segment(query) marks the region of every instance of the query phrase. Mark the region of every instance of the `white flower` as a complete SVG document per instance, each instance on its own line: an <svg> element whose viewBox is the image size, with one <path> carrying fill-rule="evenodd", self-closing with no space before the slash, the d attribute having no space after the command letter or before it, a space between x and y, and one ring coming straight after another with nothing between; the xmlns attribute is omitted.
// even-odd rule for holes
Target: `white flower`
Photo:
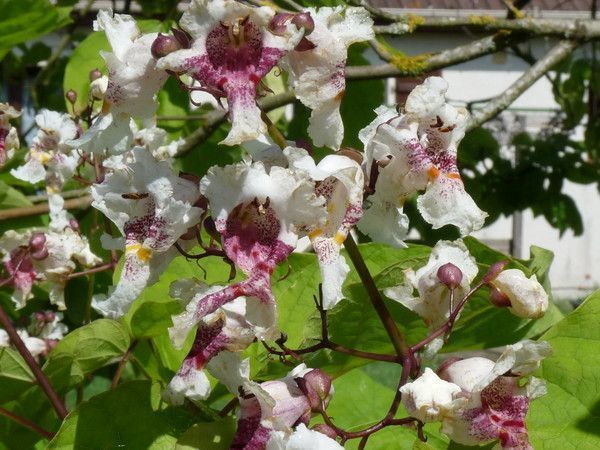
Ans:
<svg viewBox="0 0 600 450"><path fill-rule="evenodd" d="M441 421L443 417L451 411L457 408L460 403L457 399L457 394L461 393L461 388L455 384L446 381L439 378L430 368L426 368L423 374L414 381L406 384L399 389L402 394L402 401L409 415L414 417L426 423L431 422Z"/></svg>
<svg viewBox="0 0 600 450"><path fill-rule="evenodd" d="M100 152L106 149L112 154L122 153L127 150L131 140L130 121L132 117L142 119L152 117L158 105L154 98L168 77L166 71L156 68L156 62L151 53L151 46L158 34L154 33L142 35L133 17L126 15L114 14L109 10L100 10L94 25L95 31L104 30L113 52L100 52L108 67L108 81L101 113L81 138L70 142L72 146L90 152Z"/></svg>
<svg viewBox="0 0 600 450"><path fill-rule="evenodd" d="M52 193L60 192L66 180L70 179L74 174L79 161L79 156L76 151L71 149L67 142L76 138L79 130L74 121L66 114L44 109L35 118L39 130L37 135L33 140L31 148L26 158L27 162L18 168L10 171L13 176L24 181L34 184L45 180L47 192Z"/></svg>
<svg viewBox="0 0 600 450"><path fill-rule="evenodd" d="M68 226L62 230L29 230L24 232L6 231L0 239L0 251L3 255L4 266L10 275L15 289L12 298L18 308L24 307L27 300L33 297L31 290L34 282L48 282L50 289L49 296L51 303L55 304L61 309L65 309L64 296L64 288L69 276L76 268L75 261L87 267L99 264L102 260L92 253L87 239ZM33 249L30 243L34 234L43 236L44 242L40 249Z"/></svg>
<svg viewBox="0 0 600 450"><path fill-rule="evenodd" d="M457 166L457 147L464 134L468 117L467 112L445 103L446 81L437 77L430 77L421 85L417 86L409 96L405 106L405 114L395 115L392 110L383 107L377 110L378 117L359 134L365 146L366 173L377 178L370 181L375 186L375 192L369 201L375 209L372 213L368 209L358 226L374 238L393 244L398 242L401 236L406 234L406 220L401 211L402 206L407 198L420 191L426 190L417 200L418 209L425 220L437 228L450 224L457 226L461 234L465 235L482 227L487 214L481 211L465 191ZM386 211L391 213L399 220L391 232L378 231L375 222Z"/></svg>
<svg viewBox="0 0 600 450"><path fill-rule="evenodd" d="M186 73L199 82L204 89L218 98L227 98L230 119L232 123L231 131L221 143L229 145L234 145L257 137L267 131L261 117L261 113L255 101L257 84L270 71L287 52L293 48L301 37L300 31L294 26L290 24L284 36L276 36L266 29L276 12L269 7L254 8L233 0L193 0L181 19L179 25L192 36L191 48L176 51L160 59L157 65L161 68L171 70L179 74Z"/></svg>
<svg viewBox="0 0 600 450"><path fill-rule="evenodd" d="M545 393L545 388L539 380L532 378L524 388L519 382L519 377L528 375L539 367L541 360L551 354L551 347L545 342L524 341L508 347L495 363L484 358L470 358L452 363L441 371L441 377L460 386L467 402L462 408L443 418L442 431L453 440L464 445L477 445L498 440L503 449L531 449L525 419L531 400Z"/></svg>
<svg viewBox="0 0 600 450"><path fill-rule="evenodd" d="M10 120L19 117L22 113L6 103L0 103L0 168L2 168L6 163L9 160L14 156L15 151L19 148L20 144L17 131L10 123Z"/></svg>
<svg viewBox="0 0 600 450"><path fill-rule="evenodd" d="M255 297L268 304L275 304L271 289L271 275L276 266L292 252L300 234L306 234L324 221L326 212L323 206L323 198L316 196L314 183L305 171L296 171L276 166L270 167L259 161L252 164L240 163L223 167L212 167L201 181L201 192L209 201L216 228L221 235L223 248L227 255L248 278L206 297L195 312L197 319L211 313L226 303L240 296Z"/></svg>
<svg viewBox="0 0 600 450"><path fill-rule="evenodd" d="M189 228L199 222L202 209L192 206L199 197L197 186L192 182L174 175L168 161L157 162L147 150L137 147L132 152L133 162L121 170L116 170L107 176L103 182L92 187L93 206L102 212L114 223L125 238L125 262L119 282L107 300L100 296L95 296L93 306L103 315L114 318L122 316L146 286L153 284L177 252L173 245Z"/></svg>
<svg viewBox="0 0 600 450"><path fill-rule="evenodd" d="M10 344L10 340L8 334L4 329L0 329L0 347L8 347Z"/></svg>
<svg viewBox="0 0 600 450"><path fill-rule="evenodd" d="M309 234L313 246L318 258L323 284L323 305L325 309L331 309L343 298L342 286L349 271L348 264L340 253L341 247L351 229L362 216L362 200L364 184L364 176L360 165L349 157L338 155L329 155L324 158L316 165L314 161L305 150L288 148L283 151L290 161L290 167L307 171L312 179L318 182L315 193L326 199L327 217L325 223L322 227L318 227Z"/></svg>
<svg viewBox="0 0 600 450"><path fill-rule="evenodd" d="M183 140L181 139L169 142L168 139L167 131L154 125L153 126L136 131L134 137L134 145L145 147L158 160L168 160L176 155L179 146Z"/></svg>
<svg viewBox="0 0 600 450"><path fill-rule="evenodd" d="M515 269L509 269L502 272L490 283L508 297L511 305L509 308L512 313L520 317L534 319L543 316L548 308L548 295L537 279L534 274L528 279L521 270Z"/></svg>
<svg viewBox="0 0 600 450"><path fill-rule="evenodd" d="M308 131L316 146L328 146L336 149L340 147L343 137L344 130L339 108L345 89L345 69L348 47L353 43L374 39L373 22L368 12L364 8L339 6L334 8L327 7L307 9L314 21L314 30L305 37L315 47L308 50L291 52L286 59L286 65L290 73L290 83L300 101L312 110Z"/></svg>
<svg viewBox="0 0 600 450"><path fill-rule="evenodd" d="M478 271L475 259L469 253L466 247L461 240L453 241L439 241L432 250L428 263L423 267L414 272L410 270L405 271L408 283L395 287L386 289L385 294L421 316L431 331L437 330L449 317L451 308L450 299L450 289L438 279L437 273L440 267L450 262L461 270L463 276L460 284L455 290L455 306L461 298L469 289L470 284L476 276ZM430 351L435 352L440 348L443 341L441 337L429 344ZM412 297L413 288L418 289L419 297Z"/></svg>
<svg viewBox="0 0 600 450"><path fill-rule="evenodd" d="M296 428L292 434L290 435L280 431L271 433L271 437L266 446L266 450L343 450L342 446L334 440L327 436L315 430L308 429L305 424L301 423Z"/></svg>

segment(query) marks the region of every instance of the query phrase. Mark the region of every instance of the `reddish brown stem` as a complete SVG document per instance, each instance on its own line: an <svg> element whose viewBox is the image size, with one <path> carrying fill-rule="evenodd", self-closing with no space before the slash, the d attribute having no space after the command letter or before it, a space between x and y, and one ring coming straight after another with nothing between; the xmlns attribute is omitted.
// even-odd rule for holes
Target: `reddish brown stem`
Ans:
<svg viewBox="0 0 600 450"><path fill-rule="evenodd" d="M116 262L112 262L104 264L82 271L73 273L68 276L68 279L70 279L78 277L85 276L112 269L116 266Z"/></svg>
<svg viewBox="0 0 600 450"><path fill-rule="evenodd" d="M137 345L139 341L134 340L128 349L123 355L116 370L111 383L111 389L115 389L118 385L120 379L127 362L129 359L133 351Z"/></svg>
<svg viewBox="0 0 600 450"><path fill-rule="evenodd" d="M58 395L51 385L50 382L39 366L36 361L27 348L17 332L3 308L0 305L0 323L7 333L10 339L31 370L38 383L48 398L60 419L64 420L68 413L66 408Z"/></svg>
<svg viewBox="0 0 600 450"><path fill-rule="evenodd" d="M0 415L4 416L28 429L35 432L45 438L50 440L54 437L54 433L48 431L42 428L38 425L30 420L17 415L10 411L4 408L0 407Z"/></svg>

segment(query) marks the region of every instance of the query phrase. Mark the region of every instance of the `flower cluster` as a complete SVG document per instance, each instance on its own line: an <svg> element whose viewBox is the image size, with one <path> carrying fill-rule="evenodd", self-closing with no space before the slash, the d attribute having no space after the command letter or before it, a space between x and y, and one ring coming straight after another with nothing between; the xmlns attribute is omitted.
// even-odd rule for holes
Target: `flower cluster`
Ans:
<svg viewBox="0 0 600 450"><path fill-rule="evenodd" d="M219 256L233 268L229 282L210 286L196 279L179 279L170 285L170 296L178 300L182 312L173 316L169 334L174 347L188 352L162 395L171 404L206 401L216 379L238 398L240 412L232 449L340 449L350 434L329 425L307 429L313 412L324 416L333 392L332 379L322 371L301 364L281 379L258 382L250 380L250 362L242 353L256 341L282 341L272 275L303 240L311 243L321 273L319 309L322 319L344 299L343 287L350 270L342 250L355 226L375 241L404 247L409 223L402 205L416 195L419 214L436 229L452 224L465 236L482 227L486 217L465 190L457 164L457 149L468 124L468 113L446 102L447 83L439 77L428 78L410 94L402 111L382 106L376 110L376 119L359 133L365 152L340 147L345 134L339 108L344 95L346 62L349 45L374 38L373 23L366 9L356 7L310 8L292 13L230 0L192 0L172 34L142 34L132 17L102 10L93 27L104 31L113 51L102 53L109 74L91 73L89 120L45 110L36 116L37 134L22 166L10 172L15 177L33 184L45 181L51 220L49 228L6 232L0 239L0 251L18 309L32 296L33 283L49 284L49 301L64 310L63 290L78 263L92 270L116 267L119 250L123 256L118 281L105 293L93 295L92 306L101 315L119 321L148 286L157 282L176 255L198 260L208 256ZM400 387L403 403L414 422L441 422L443 432L456 442L471 445L499 440L503 448L529 448L525 418L530 400L544 392L541 383L532 377L524 387L522 378L530 375L550 352L548 344L526 341L509 347L496 362L482 358L446 361L437 371L419 366L440 350L467 300L479 287L490 289L490 302L523 318L538 319L548 308L548 297L535 275L528 277L522 270L495 265L479 280L477 263L462 240L437 242L423 268L405 270L403 284L386 289L384 294L423 318L430 336L400 356L409 382ZM170 76L188 91L204 91L226 106L231 127L222 145L243 145L246 154L240 162L209 168L203 177L175 171L173 161L180 146L150 120L157 108L156 95ZM308 132L316 146L327 146L334 151L320 159L272 130L274 126L256 103L269 89L263 80L274 69L287 71L289 86L299 101L312 110ZM61 191L70 179L90 185L92 206L106 217L101 243L113 258L105 265L91 250L76 221L66 212ZM36 316L28 335L21 331L33 354L44 354L66 330L58 324L60 314ZM16 144L8 119L18 116L12 108L0 104L0 166ZM396 410L379 425L389 426ZM321 349L331 343L324 335ZM7 337L0 333L0 347ZM425 347L420 359L414 354Z"/></svg>
<svg viewBox="0 0 600 450"><path fill-rule="evenodd" d="M37 358L41 356L45 357L68 332L67 326L61 322L63 318L63 314L52 311L41 311L32 314L27 327L17 329L17 333L33 357ZM5 347L9 347L10 343L8 332L0 328L0 348Z"/></svg>

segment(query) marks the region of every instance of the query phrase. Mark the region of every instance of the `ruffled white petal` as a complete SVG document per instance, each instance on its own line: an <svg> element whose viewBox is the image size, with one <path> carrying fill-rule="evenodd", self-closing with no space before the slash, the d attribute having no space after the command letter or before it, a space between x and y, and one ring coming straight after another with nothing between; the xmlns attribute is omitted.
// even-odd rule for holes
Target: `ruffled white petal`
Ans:
<svg viewBox="0 0 600 450"><path fill-rule="evenodd" d="M548 295L537 279L534 274L528 279L521 270L515 269L509 269L501 272L493 281L493 285L497 288L509 298L511 304L510 309L512 313L520 317L527 318L538 318L544 315L548 307Z"/></svg>

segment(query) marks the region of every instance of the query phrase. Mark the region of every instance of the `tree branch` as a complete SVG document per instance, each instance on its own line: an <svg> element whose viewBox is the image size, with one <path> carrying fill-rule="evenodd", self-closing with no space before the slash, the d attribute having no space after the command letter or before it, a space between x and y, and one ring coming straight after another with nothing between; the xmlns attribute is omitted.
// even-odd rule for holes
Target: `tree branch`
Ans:
<svg viewBox="0 0 600 450"><path fill-rule="evenodd" d="M496 97L479 110L473 114L468 125L468 129L472 129L491 119L504 110L534 83L553 67L569 55L578 46L578 42L569 40L561 41L547 53L543 58L539 60L508 88L503 93Z"/></svg>
<svg viewBox="0 0 600 450"><path fill-rule="evenodd" d="M420 17L416 21L414 16L409 16L393 24L374 26L374 32L382 34L402 35L410 33L416 28L432 28L441 29L461 27L476 31L507 31L520 32L532 36L558 36L569 39L582 39L587 40L600 38L600 23L596 20L583 19L579 20L561 19L535 19L531 18L513 19L494 18L490 16L446 17Z"/></svg>
<svg viewBox="0 0 600 450"><path fill-rule="evenodd" d="M0 220L11 219L23 217L32 216L48 213L49 211L49 205L45 203L31 206L22 207L5 209L0 209ZM91 204L92 200L91 196L87 196L66 200L64 203L64 209L86 208Z"/></svg>

